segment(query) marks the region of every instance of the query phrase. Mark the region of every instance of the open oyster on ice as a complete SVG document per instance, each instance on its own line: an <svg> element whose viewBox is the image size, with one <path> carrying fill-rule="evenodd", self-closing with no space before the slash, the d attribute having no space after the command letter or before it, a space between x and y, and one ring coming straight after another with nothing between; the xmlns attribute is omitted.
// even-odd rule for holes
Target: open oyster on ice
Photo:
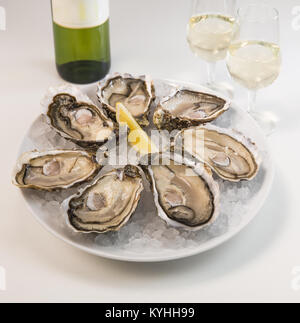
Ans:
<svg viewBox="0 0 300 323"><path fill-rule="evenodd" d="M50 89L44 103L46 107L45 115L46 114L48 124L63 137L74 142L75 143L84 148L91 149L96 149L100 146L108 141L114 134L115 127L113 122L108 118L105 115L99 108L94 105L90 99L76 88L71 86L66 86L55 89L55 88Z"/></svg>
<svg viewBox="0 0 300 323"><path fill-rule="evenodd" d="M62 150L57 150L53 151L41 152L34 151L23 154L20 158L15 169L13 176L13 183L20 188L30 188L40 190L51 191L59 189L66 189L91 179L95 177L99 171L101 167L96 161L94 156L84 151Z"/></svg>
<svg viewBox="0 0 300 323"><path fill-rule="evenodd" d="M219 213L219 188L217 184L213 179L210 170L202 166L195 167L195 164L187 160L183 160L179 155L160 153L153 157L151 165L145 169L151 182L154 196L154 201L158 211L158 215L168 224L175 227L180 227L191 231L195 231L199 230L215 221Z"/></svg>
<svg viewBox="0 0 300 323"><path fill-rule="evenodd" d="M116 74L112 76L109 76L103 81L99 85L97 96L104 110L105 109L109 117L116 120L116 105L119 101L126 107L141 126L149 126L148 116L150 111L150 107L155 98L155 92L152 80L147 76L135 77L129 74Z"/></svg>
<svg viewBox="0 0 300 323"><path fill-rule="evenodd" d="M182 129L207 123L213 121L230 108L230 102L226 99L207 93L197 92L186 89L177 90L170 96L162 99L155 111L153 119L154 124L156 125L158 129L171 131L177 129L181 130Z"/></svg>
<svg viewBox="0 0 300 323"><path fill-rule="evenodd" d="M245 137L240 133L229 130L216 127L211 125L194 127L179 132L175 139L175 143L174 147L183 147L185 151L198 160L208 166L220 177L225 180L236 182L243 180L251 180L257 175L259 168L259 155L255 144Z"/></svg>
<svg viewBox="0 0 300 323"><path fill-rule="evenodd" d="M76 232L89 233L103 233L111 231L117 231L126 224L135 211L140 199L141 193L143 190L143 185L142 178L137 167L133 166L127 166L123 169L116 169L102 176L78 194L71 197L63 202L63 209L67 218L67 222Z"/></svg>

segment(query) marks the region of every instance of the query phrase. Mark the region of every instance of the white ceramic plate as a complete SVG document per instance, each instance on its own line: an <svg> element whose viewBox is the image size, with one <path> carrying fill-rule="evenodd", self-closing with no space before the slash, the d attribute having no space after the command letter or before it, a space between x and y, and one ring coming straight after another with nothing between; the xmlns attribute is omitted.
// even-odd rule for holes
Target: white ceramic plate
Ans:
<svg viewBox="0 0 300 323"><path fill-rule="evenodd" d="M257 215L268 195L273 181L274 167L265 137L251 117L242 109L232 103L231 109L218 119L214 124L226 128L232 128L242 132L256 143L262 159L261 169L257 177L251 182L245 182L238 184L226 183L218 179L221 189L221 214L216 224L206 230L191 234L184 231L177 231L167 226L156 216L150 190L146 189L141 202L136 213L132 218L129 224L118 233L111 233L103 235L87 234L77 234L68 228L60 212L58 202L53 201L55 193L43 193L30 190L21 190L25 200L35 218L49 231L57 237L79 249L95 255L116 260L138 262L157 262L178 259L199 254L220 245L241 231ZM31 127L24 139L19 153L35 149L41 150L51 148L52 142L46 145L40 140L42 136L50 135L41 133L35 131L38 120ZM155 80L158 98L164 95L168 95L173 86L182 86L213 93L212 91L196 85L164 80ZM81 87L96 104L96 85ZM60 138L55 137L57 149L65 142ZM74 194L74 190L64 193L64 197Z"/></svg>

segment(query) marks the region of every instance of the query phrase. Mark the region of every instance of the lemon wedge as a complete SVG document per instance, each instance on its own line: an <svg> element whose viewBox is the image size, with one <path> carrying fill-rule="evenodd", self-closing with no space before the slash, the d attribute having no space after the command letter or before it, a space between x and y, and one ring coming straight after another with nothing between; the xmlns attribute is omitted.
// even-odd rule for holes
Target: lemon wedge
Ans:
<svg viewBox="0 0 300 323"><path fill-rule="evenodd" d="M116 116L117 120L120 125L126 125L129 129L128 140L131 146L135 149L142 155L159 152L157 148L146 133L140 126L125 106L121 103L117 103L116 108Z"/></svg>

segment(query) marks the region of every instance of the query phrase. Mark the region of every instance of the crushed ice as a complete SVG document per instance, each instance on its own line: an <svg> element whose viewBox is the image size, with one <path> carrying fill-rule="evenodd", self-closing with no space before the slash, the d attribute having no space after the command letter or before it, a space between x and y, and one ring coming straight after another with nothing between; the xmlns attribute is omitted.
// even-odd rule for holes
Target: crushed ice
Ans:
<svg viewBox="0 0 300 323"><path fill-rule="evenodd" d="M233 227L239 226L241 222L247 206L247 201L254 197L255 193L259 190L264 179L265 172L262 168L255 179L249 182L231 183L215 178L220 187L221 199L221 213L216 222L210 226L197 232L190 232L168 226L165 222L156 215L156 210L149 184L145 182L145 189L137 210L128 223L119 232L115 232L97 235L95 234L77 234L67 227L65 219L62 214L61 205L62 201L72 195L78 193L78 188L69 189L61 192L39 192L31 190L28 196L32 203L37 203L43 211L41 217L54 228L81 244L85 240L89 240L90 243L102 249L112 247L134 252L142 252L149 251L162 252L169 249L175 250L187 248L194 248L214 238L225 234ZM31 148L42 150L58 148L65 149L71 149L79 147L57 135L44 121L42 116L33 125L28 136L31 142ZM232 125L234 117L231 112L226 112L215 124L228 127ZM159 84L158 89L159 96L164 95L173 88L168 85Z"/></svg>

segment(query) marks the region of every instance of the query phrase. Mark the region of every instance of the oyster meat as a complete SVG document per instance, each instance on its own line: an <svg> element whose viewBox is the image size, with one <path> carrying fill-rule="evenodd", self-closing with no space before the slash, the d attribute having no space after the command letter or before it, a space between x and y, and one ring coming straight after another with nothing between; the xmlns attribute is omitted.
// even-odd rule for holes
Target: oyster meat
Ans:
<svg viewBox="0 0 300 323"><path fill-rule="evenodd" d="M254 178L258 172L259 168L259 155L256 147L250 140L246 138L240 133L212 126L199 126L201 127L190 128L179 132L175 140L175 147L183 147L184 151L188 153L199 161L204 163L208 166L220 177L225 180L236 182L243 180L250 180Z"/></svg>
<svg viewBox="0 0 300 323"><path fill-rule="evenodd" d="M198 165L198 167L186 160L182 162L176 155L171 156L161 153L159 156L160 160L158 164L149 166L147 171L151 180L155 203L158 211L158 215L170 225L183 228L192 231L196 231L214 222L219 213L219 188L216 182L213 180L211 172L203 166Z"/></svg>
<svg viewBox="0 0 300 323"><path fill-rule="evenodd" d="M60 189L66 189L91 179L98 173L101 167L96 161L94 156L84 151L62 150L55 151L39 152L35 151L26 153L21 156L14 172L13 179L13 183L20 188L29 188L48 191Z"/></svg>
<svg viewBox="0 0 300 323"><path fill-rule="evenodd" d="M192 91L187 89L180 89L170 96L166 98L162 99L155 111L153 119L154 124L156 125L158 129L171 131L177 129L179 130L193 126L196 126L210 122L214 120L230 108L230 102L223 98L211 94Z"/></svg>
<svg viewBox="0 0 300 323"><path fill-rule="evenodd" d="M103 109L105 109L109 117L116 120L116 105L119 101L126 107L141 126L148 126L149 124L148 116L150 111L150 107L155 98L155 93L152 80L148 76L135 77L129 74L116 74L113 76L108 76L104 81L99 84L98 93L98 97Z"/></svg>
<svg viewBox="0 0 300 323"><path fill-rule="evenodd" d="M67 222L76 232L91 233L103 233L111 231L117 231L126 224L135 211L139 201L143 187L142 178L137 167L133 166L127 166L123 169L114 170L104 175L98 179L92 184L78 194L69 198L62 204L67 218Z"/></svg>
<svg viewBox="0 0 300 323"><path fill-rule="evenodd" d="M75 143L84 148L96 149L100 146L105 143L113 136L115 128L114 123L97 107L84 95L83 95L75 88L67 89L60 89L67 92L64 92L55 93L47 107L46 114L47 120L51 127L55 129L61 136ZM86 101L80 101L81 97Z"/></svg>

